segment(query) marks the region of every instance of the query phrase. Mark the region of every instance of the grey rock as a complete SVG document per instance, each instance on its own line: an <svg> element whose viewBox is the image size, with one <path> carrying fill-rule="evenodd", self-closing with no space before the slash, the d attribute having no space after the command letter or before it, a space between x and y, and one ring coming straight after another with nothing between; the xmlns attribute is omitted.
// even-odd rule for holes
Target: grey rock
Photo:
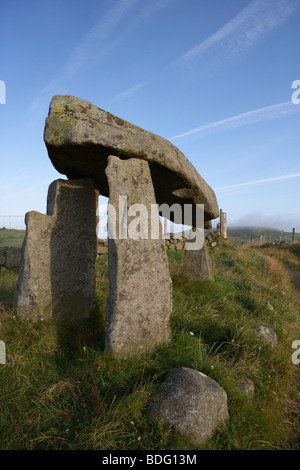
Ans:
<svg viewBox="0 0 300 470"><path fill-rule="evenodd" d="M25 217L26 233L23 245L19 275L14 294L14 306L17 316L35 321L41 318L46 319L51 318L52 312L51 277L50 272L51 268L50 249L51 234L53 227L53 218L33 211L27 213Z"/></svg>
<svg viewBox="0 0 300 470"><path fill-rule="evenodd" d="M264 344L271 346L272 348L276 346L277 342L277 336L274 330L268 327L262 326L260 326L253 329L253 330L257 338L261 340Z"/></svg>
<svg viewBox="0 0 300 470"><path fill-rule="evenodd" d="M47 215L33 211L26 214L26 234L23 246L19 276L15 290L14 303L15 312L19 317L33 320L57 318L72 322L89 316L95 305L95 262L97 246L96 226L97 220L96 214L98 199L98 191L95 187L95 183L90 179L72 180L56 180L49 186L47 205Z"/></svg>
<svg viewBox="0 0 300 470"><path fill-rule="evenodd" d="M270 304L267 300L266 305L266 306L269 310L273 311L274 309L275 308L271 305L273 304Z"/></svg>
<svg viewBox="0 0 300 470"><path fill-rule="evenodd" d="M149 132L107 112L82 99L73 96L57 95L52 98L45 127L44 138L50 159L57 171L71 178L91 177L95 179L102 195L109 197L109 189L105 171L108 156L112 154L124 159L135 158L145 160L149 163L157 202L160 205L164 203L171 205L178 202L183 209L184 204L192 204L195 212L196 204L204 204L205 213L204 217L207 228L211 225L209 221L219 216L219 210L215 194L211 187L206 183L183 153L166 139ZM166 213L166 217L174 221L174 214ZM188 225L197 226L194 219ZM182 219L177 221L182 224ZM161 215L165 215L164 209Z"/></svg>
<svg viewBox="0 0 300 470"><path fill-rule="evenodd" d="M255 387L253 381L247 378L243 380L242 381L239 385L239 389L242 394L248 397L252 397L254 395L255 391Z"/></svg>
<svg viewBox="0 0 300 470"><path fill-rule="evenodd" d="M107 255L108 253L108 247L104 246L98 246L97 253L99 255Z"/></svg>
<svg viewBox="0 0 300 470"><path fill-rule="evenodd" d="M224 424L229 417L227 403L227 397L226 393L219 385L216 381L195 370L183 367L180 367L171 372L165 381L160 386L155 394L149 401L146 412L147 416L150 421L162 421L166 427L174 426L177 430L180 433L194 444L200 445L206 442L218 428L220 425Z"/></svg>
<svg viewBox="0 0 300 470"><path fill-rule="evenodd" d="M182 275L189 277L196 280L210 281L214 281L214 277L213 272L212 265L209 252L206 244L204 241L202 248L198 250L185 250L184 263L183 261Z"/></svg>
<svg viewBox="0 0 300 470"><path fill-rule="evenodd" d="M21 252L21 248L15 247L10 247L6 250L5 255L5 266L8 268L18 267L20 266Z"/></svg>
<svg viewBox="0 0 300 470"><path fill-rule="evenodd" d="M128 238L121 238L121 233L116 233L116 239L113 238L110 229L113 218L109 212L109 244L108 260L109 296L107 301L105 351L125 356L144 352L152 349L159 344L170 341L170 316L172 309L172 284L169 272L167 256L156 204L149 166L146 161L137 159L122 160L115 156L109 156L106 172L110 188L109 206L115 208L116 214L116 227L122 226L122 236ZM119 193L127 198L127 205L131 210L134 204L142 204L148 211L148 217L151 217L150 206L154 205L156 212L156 221L159 231L157 239L145 238L133 239L130 232L133 222L137 220L133 215L129 216L126 209L120 216L120 207L122 203L119 198ZM128 223L123 223L128 216ZM141 238L145 235L141 232Z"/></svg>
<svg viewBox="0 0 300 470"><path fill-rule="evenodd" d="M185 246L184 243L180 242L177 242L176 246L175 247L176 251L184 251Z"/></svg>

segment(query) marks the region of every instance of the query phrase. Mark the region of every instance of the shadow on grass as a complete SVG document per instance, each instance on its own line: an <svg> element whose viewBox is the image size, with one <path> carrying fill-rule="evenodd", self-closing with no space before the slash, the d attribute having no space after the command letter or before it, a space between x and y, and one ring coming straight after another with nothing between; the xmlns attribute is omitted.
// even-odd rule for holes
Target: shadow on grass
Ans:
<svg viewBox="0 0 300 470"><path fill-rule="evenodd" d="M201 337L202 342L207 345L210 349L212 353L217 349L219 350L222 346L227 344L232 338L232 333L230 328L226 326L220 324L220 322L216 320L206 318L204 322L199 324L199 331L194 331L194 335Z"/></svg>
<svg viewBox="0 0 300 470"><path fill-rule="evenodd" d="M98 308L96 308L89 318L82 320L77 323L70 322L63 320L57 321L57 340L59 355L63 355L66 360L71 362L75 359L76 360L86 348L98 351L104 352L105 330L105 314Z"/></svg>
<svg viewBox="0 0 300 470"><path fill-rule="evenodd" d="M1 283L0 298L0 303L2 303L5 308L9 308L9 309L13 307L13 302L15 286L17 281L18 275L18 269L16 268L12 268L10 269L5 271L0 274Z"/></svg>

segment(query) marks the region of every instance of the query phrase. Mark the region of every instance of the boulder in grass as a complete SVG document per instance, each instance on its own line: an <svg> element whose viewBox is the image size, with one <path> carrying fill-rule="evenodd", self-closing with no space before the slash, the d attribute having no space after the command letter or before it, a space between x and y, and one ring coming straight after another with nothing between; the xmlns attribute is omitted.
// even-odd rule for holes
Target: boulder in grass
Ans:
<svg viewBox="0 0 300 470"><path fill-rule="evenodd" d="M201 445L205 443L222 424L223 426L229 417L227 405L227 397L226 393L215 380L198 371L189 368L179 367L171 372L165 381L163 382L149 402L146 413L149 421L162 421L165 426L174 428L194 445Z"/></svg>
<svg viewBox="0 0 300 470"><path fill-rule="evenodd" d="M273 348L277 345L277 336L274 330L268 327L262 326L260 326L253 329L254 333L258 339L260 339L264 344L269 346Z"/></svg>

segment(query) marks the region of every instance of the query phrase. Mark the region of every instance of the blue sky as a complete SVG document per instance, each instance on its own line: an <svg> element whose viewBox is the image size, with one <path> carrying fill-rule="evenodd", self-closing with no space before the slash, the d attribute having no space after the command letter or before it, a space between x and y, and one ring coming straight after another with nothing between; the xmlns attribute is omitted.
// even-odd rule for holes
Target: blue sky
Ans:
<svg viewBox="0 0 300 470"><path fill-rule="evenodd" d="M53 180L63 177L51 165L43 139L43 130L51 98L57 94L66 94L80 97L126 120L168 139L184 153L200 174L215 191L220 208L227 212L228 226L247 225L270 226L291 231L294 226L300 233L299 185L300 181L300 104L296 104L300 97L299 47L300 33L300 0L90 0L86 2L75 0L2 0L0 20L0 79L5 83L6 97L5 104L0 104L0 215L24 215L27 211L36 210L45 213L48 186Z"/></svg>

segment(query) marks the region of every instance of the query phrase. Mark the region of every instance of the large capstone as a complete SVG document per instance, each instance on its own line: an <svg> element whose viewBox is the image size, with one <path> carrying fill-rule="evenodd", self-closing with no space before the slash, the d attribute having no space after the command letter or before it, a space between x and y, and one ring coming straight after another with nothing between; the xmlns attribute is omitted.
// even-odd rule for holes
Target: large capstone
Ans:
<svg viewBox="0 0 300 470"><path fill-rule="evenodd" d="M69 321L75 321L88 317L95 307L95 260L97 252L97 236L96 232L97 218L96 214L99 194L93 179L80 179L67 181L59 179L51 184L48 191L47 208L47 215L33 211L26 214L26 234L22 250L20 270L14 297L14 307L19 317L33 320L57 318Z"/></svg>
<svg viewBox="0 0 300 470"><path fill-rule="evenodd" d="M172 309L172 286L163 236L148 161L132 158L123 160L115 156L109 156L106 172L110 190L109 207L109 232L108 257L109 295L107 303L106 320L105 350L125 356L131 354L141 353L152 349L159 344L170 341L170 316Z"/></svg>
<svg viewBox="0 0 300 470"><path fill-rule="evenodd" d="M147 161L149 165L154 187L156 200L159 205L165 204L169 205L178 204L184 209L184 204L191 204L193 211L190 222L184 225L198 226L195 214L197 204L204 204L204 214L205 228L211 228L210 220L219 217L219 210L215 194L211 187L206 183L183 153L169 141L157 135L147 131L105 111L82 99L73 96L57 95L52 99L45 127L44 138L50 159L57 170L69 178L76 178L89 177L95 178L102 195L109 197L109 187L105 171L108 155L115 155L123 159L135 158ZM165 212L163 207L160 214L181 225L182 221L177 218L177 214Z"/></svg>

